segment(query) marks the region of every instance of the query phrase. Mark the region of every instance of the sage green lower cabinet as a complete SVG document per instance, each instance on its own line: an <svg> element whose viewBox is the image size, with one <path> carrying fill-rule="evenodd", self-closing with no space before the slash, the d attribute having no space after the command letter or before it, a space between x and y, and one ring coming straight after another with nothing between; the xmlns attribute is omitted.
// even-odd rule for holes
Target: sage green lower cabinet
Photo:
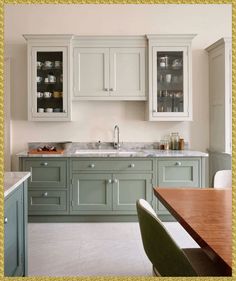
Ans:
<svg viewBox="0 0 236 281"><path fill-rule="evenodd" d="M103 211L112 210L112 182L110 174L99 174L95 173L95 174L89 173L91 174L74 174L72 178L72 189L71 212L76 213L81 210L86 211L84 210L91 211Z"/></svg>
<svg viewBox="0 0 236 281"><path fill-rule="evenodd" d="M163 159L158 159L157 164L157 187L165 188L174 188L172 187L180 188L178 187L201 188L201 158L169 158L168 160L161 158ZM170 214L164 206L157 199L157 213L160 215L166 215L170 216Z"/></svg>
<svg viewBox="0 0 236 281"><path fill-rule="evenodd" d="M13 276L23 276L27 275L28 271L27 258L27 184L28 183L24 182L5 198L4 209L4 276L12 277Z"/></svg>
<svg viewBox="0 0 236 281"><path fill-rule="evenodd" d="M152 174L113 174L113 210L126 211L136 211L136 201L141 198L146 200L152 204Z"/></svg>

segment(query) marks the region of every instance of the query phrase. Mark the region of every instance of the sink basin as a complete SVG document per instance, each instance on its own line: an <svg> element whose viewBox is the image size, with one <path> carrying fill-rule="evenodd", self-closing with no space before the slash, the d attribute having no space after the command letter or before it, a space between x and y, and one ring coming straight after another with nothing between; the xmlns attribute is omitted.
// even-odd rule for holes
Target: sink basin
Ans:
<svg viewBox="0 0 236 281"><path fill-rule="evenodd" d="M75 154L109 154L126 155L133 155L139 153L135 151L127 151L111 150L106 150L96 149L92 149L90 150L77 150L76 149Z"/></svg>

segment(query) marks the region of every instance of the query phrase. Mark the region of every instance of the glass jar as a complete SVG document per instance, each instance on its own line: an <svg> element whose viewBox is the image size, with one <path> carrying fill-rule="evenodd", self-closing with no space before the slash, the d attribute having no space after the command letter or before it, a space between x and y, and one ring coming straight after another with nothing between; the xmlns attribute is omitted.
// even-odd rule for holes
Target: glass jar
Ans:
<svg viewBox="0 0 236 281"><path fill-rule="evenodd" d="M171 149L174 150L178 150L179 148L179 133L175 132L177 133L171 133Z"/></svg>

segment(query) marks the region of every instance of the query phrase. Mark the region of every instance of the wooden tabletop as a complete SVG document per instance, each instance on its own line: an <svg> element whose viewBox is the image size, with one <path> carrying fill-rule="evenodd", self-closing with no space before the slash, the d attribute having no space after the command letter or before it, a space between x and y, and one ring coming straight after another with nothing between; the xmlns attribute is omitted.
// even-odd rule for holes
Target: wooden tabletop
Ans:
<svg viewBox="0 0 236 281"><path fill-rule="evenodd" d="M201 247L205 249L208 254L231 276L232 271L232 189L224 189L204 188L200 189L192 188L155 188L154 192L157 197Z"/></svg>

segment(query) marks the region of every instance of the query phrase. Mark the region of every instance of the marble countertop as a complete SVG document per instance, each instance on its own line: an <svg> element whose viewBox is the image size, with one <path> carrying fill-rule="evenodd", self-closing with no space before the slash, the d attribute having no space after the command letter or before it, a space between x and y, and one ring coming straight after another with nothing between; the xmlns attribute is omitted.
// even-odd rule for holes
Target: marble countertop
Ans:
<svg viewBox="0 0 236 281"><path fill-rule="evenodd" d="M188 150L172 150L144 149L132 149L124 150L126 149L118 150L109 150L103 149L99 150L95 149L82 149L76 151L77 150L71 151L66 151L62 154L28 154L28 152L27 151L16 154L20 157L76 157L80 158L89 157L110 157L108 158L115 157L151 157L155 158L158 157L208 157L208 153L198 151Z"/></svg>
<svg viewBox="0 0 236 281"><path fill-rule="evenodd" d="M31 173L29 172L5 172L4 175L4 197L5 197L11 193L14 190L23 182L28 178L30 177Z"/></svg>

